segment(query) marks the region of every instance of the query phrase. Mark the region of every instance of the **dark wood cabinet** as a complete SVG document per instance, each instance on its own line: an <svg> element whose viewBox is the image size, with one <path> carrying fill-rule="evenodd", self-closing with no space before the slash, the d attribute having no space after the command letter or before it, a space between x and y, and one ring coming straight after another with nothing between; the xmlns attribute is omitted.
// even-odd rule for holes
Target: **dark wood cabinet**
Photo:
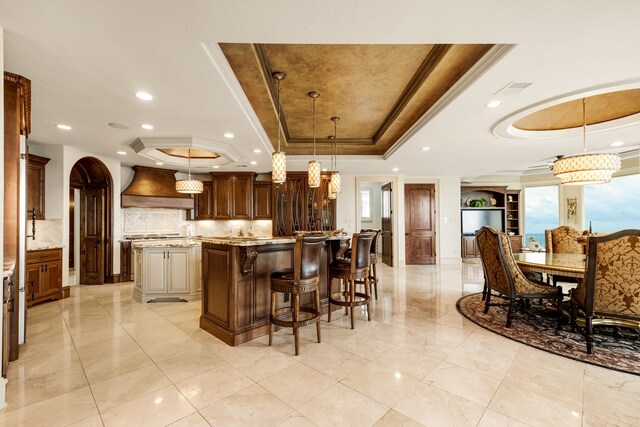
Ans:
<svg viewBox="0 0 640 427"><path fill-rule="evenodd" d="M254 173L220 173L216 172L212 173L213 179L213 185L212 189L213 193L213 219L252 219L253 209L253 182L255 175Z"/></svg>
<svg viewBox="0 0 640 427"><path fill-rule="evenodd" d="M480 255L475 236L462 236L462 251L461 249L462 258L479 257Z"/></svg>
<svg viewBox="0 0 640 427"><path fill-rule="evenodd" d="M514 233L516 235L520 235L520 220L519 222L520 214L520 191L518 190L507 190L506 213L506 231Z"/></svg>
<svg viewBox="0 0 640 427"><path fill-rule="evenodd" d="M120 266L120 282L124 282L131 281L133 272L132 267L132 249L130 241L124 241L120 243L121 247Z"/></svg>
<svg viewBox="0 0 640 427"><path fill-rule="evenodd" d="M194 208L194 220L209 220L213 219L213 181L203 181L203 192L195 195Z"/></svg>
<svg viewBox="0 0 640 427"><path fill-rule="evenodd" d="M60 299L65 297L62 287L62 248L56 248L54 249L47 249L28 251L26 259L26 287L27 307L44 301Z"/></svg>
<svg viewBox="0 0 640 427"><path fill-rule="evenodd" d="M272 220L272 182L258 182L254 182L254 196L253 219L259 220L263 219Z"/></svg>
<svg viewBox="0 0 640 427"><path fill-rule="evenodd" d="M308 188L307 172L289 172L287 176L287 182L273 186L273 205L274 211L273 236L291 236L297 231L326 230L324 231L334 230L336 226L335 214L336 210L336 200L328 199L328 186L330 179L330 174L322 174L320 188Z"/></svg>
<svg viewBox="0 0 640 427"><path fill-rule="evenodd" d="M38 220L45 220L45 166L50 160L50 159L32 154L28 154L27 173L27 187L26 204L28 212L27 213L29 219L32 219L32 212L35 208L35 218Z"/></svg>

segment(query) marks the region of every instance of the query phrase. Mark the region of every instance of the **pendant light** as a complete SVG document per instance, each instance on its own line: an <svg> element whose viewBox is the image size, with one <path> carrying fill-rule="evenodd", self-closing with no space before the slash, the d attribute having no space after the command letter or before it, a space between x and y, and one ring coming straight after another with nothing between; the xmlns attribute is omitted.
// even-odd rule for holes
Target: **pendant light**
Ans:
<svg viewBox="0 0 640 427"><path fill-rule="evenodd" d="M313 123L313 160L309 161L308 166L308 186L311 188L317 188L320 186L321 176L321 167L320 163L316 159L316 100L320 95L317 91L308 92L308 96L312 98L312 103L313 107L312 111Z"/></svg>
<svg viewBox="0 0 640 427"><path fill-rule="evenodd" d="M278 134L277 139L277 151L272 154L272 179L273 183L284 183L286 180L286 154L280 150L281 120L280 86L280 82L286 77L286 74L282 72L274 72L272 75L276 81L277 91L277 120L278 118L277 130Z"/></svg>
<svg viewBox="0 0 640 427"><path fill-rule="evenodd" d="M331 142L330 146L331 150L331 156L330 154L331 164L331 171L333 175L333 173L335 169L334 156L334 149L335 145L334 143L335 139L335 135L330 135L328 138ZM333 185L330 179L328 186L327 193L328 191L328 199L333 200L337 198L337 194L333 189Z"/></svg>
<svg viewBox="0 0 640 427"><path fill-rule="evenodd" d="M335 199L341 191L341 177L340 173L337 169L337 124L340 120L340 117L334 117L336 116L330 118L334 123L334 159L334 165L333 165L331 178L329 186L329 198Z"/></svg>
<svg viewBox="0 0 640 427"><path fill-rule="evenodd" d="M191 147L188 150L188 179L184 180L176 180L175 188L178 193L189 194L199 194L203 192L203 182L195 179L191 179L190 159Z"/></svg>
<svg viewBox="0 0 640 427"><path fill-rule="evenodd" d="M569 157L559 156L551 167L553 174L561 179L561 184L576 185L609 183L613 174L621 169L621 160L618 154L606 153L601 153L587 154L586 143L586 132L587 127L586 118L586 97L582 101L583 111L583 154Z"/></svg>

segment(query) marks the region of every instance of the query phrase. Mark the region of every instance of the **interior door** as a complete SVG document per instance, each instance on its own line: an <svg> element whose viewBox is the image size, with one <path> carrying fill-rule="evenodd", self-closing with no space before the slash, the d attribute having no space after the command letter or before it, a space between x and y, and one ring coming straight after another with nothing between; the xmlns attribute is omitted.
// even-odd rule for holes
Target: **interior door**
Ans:
<svg viewBox="0 0 640 427"><path fill-rule="evenodd" d="M392 221L392 208L391 199L392 192L391 183L387 183L381 187L382 197L381 196L382 202L381 226L382 232L381 231L382 246L382 261L389 266L393 266Z"/></svg>
<svg viewBox="0 0 640 427"><path fill-rule="evenodd" d="M436 255L435 250L436 246L435 241L435 184L405 184L405 256L407 264L435 264Z"/></svg>
<svg viewBox="0 0 640 427"><path fill-rule="evenodd" d="M81 200L80 207L81 211L80 218L80 250L81 254L80 263L80 284L89 285L96 285L104 283L104 216L105 194L104 189L98 188L80 189Z"/></svg>

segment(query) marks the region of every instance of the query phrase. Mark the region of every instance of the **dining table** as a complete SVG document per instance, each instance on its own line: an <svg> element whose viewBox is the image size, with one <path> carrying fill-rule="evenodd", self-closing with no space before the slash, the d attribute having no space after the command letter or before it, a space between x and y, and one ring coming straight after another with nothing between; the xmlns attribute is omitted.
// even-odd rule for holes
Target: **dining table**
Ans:
<svg viewBox="0 0 640 427"><path fill-rule="evenodd" d="M572 277L580 279L584 279L586 271L586 255L582 254L555 253L545 252L524 252L513 254L515 261L522 271L543 273L553 275L559 275L567 277Z"/></svg>

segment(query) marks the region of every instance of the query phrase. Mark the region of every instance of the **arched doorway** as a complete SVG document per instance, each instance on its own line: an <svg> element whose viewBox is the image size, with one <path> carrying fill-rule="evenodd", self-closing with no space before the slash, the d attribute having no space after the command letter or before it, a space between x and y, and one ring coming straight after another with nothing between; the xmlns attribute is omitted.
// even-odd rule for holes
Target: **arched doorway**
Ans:
<svg viewBox="0 0 640 427"><path fill-rule="evenodd" d="M97 285L112 282L113 274L112 211L112 177L104 163L94 157L84 157L75 163L70 174L70 186L71 190L69 210L70 220L69 235L70 259L72 255L78 262L73 264L75 271L76 283L86 285ZM78 225L70 226L75 223L74 216L77 220ZM78 255L71 247L78 248Z"/></svg>

